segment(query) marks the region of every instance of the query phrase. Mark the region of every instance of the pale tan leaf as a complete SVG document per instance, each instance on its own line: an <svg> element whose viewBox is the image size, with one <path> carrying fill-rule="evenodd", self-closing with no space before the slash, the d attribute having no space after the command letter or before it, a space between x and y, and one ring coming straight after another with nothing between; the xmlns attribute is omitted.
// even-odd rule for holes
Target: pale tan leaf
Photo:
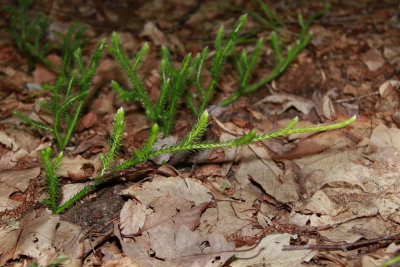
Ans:
<svg viewBox="0 0 400 267"><path fill-rule="evenodd" d="M146 211L142 204L136 201L128 200L124 205L121 211L120 216L120 227L122 231L120 232L124 235L132 235L137 233L144 224L146 217Z"/></svg>
<svg viewBox="0 0 400 267"><path fill-rule="evenodd" d="M21 226L23 229L15 249L14 258L23 255L36 259L40 266L45 266L51 263L52 259L56 256L57 252L53 244L53 239L54 241L56 227L59 222L59 215L52 215L49 210L42 209L38 211L32 211L23 218L21 222Z"/></svg>
<svg viewBox="0 0 400 267"><path fill-rule="evenodd" d="M156 198L167 195L178 196L185 199L192 201L197 205L202 203L211 201L211 195L208 193L211 192L198 181L194 179L186 178L185 179L178 177L171 177L167 178L164 177L160 178L154 179L150 182L145 182L141 188L137 188L135 185L125 190L123 190L123 194L131 195L139 200L143 204L147 206Z"/></svg>
<svg viewBox="0 0 400 267"><path fill-rule="evenodd" d="M400 149L400 129L396 128L388 128L382 123L372 130L372 134L370 138L370 146L373 151L377 151L379 148L386 147L395 147L399 149Z"/></svg>
<svg viewBox="0 0 400 267"><path fill-rule="evenodd" d="M28 187L30 180L35 178L39 176L40 172L40 167L33 168L18 170L8 170L0 172L0 188L1 196L5 197L10 195L12 193L17 191L24 192Z"/></svg>
<svg viewBox="0 0 400 267"><path fill-rule="evenodd" d="M381 52L374 48L371 49L366 52L366 53L361 56L361 58L363 62L368 68L371 71L375 71L382 67L385 63L385 59L382 57Z"/></svg>
<svg viewBox="0 0 400 267"><path fill-rule="evenodd" d="M278 112L276 113L280 114L284 112L288 109L292 107L296 108L296 109L305 114L308 114L310 111L314 106L313 101L312 101L308 99L293 95L290 95L281 93L277 93L266 97L259 102L267 102L277 104L281 104L281 108L273 113Z"/></svg>
<svg viewBox="0 0 400 267"><path fill-rule="evenodd" d="M145 23L143 30L140 34L140 36L145 36L150 37L155 45L164 45L168 44L168 42L163 32L160 31L157 27L152 21L149 21Z"/></svg>
<svg viewBox="0 0 400 267"><path fill-rule="evenodd" d="M94 177L96 176L101 164L99 158L95 157L92 159L86 159L79 155L74 157L70 157L66 156L61 160L60 166L57 171L56 175L63 177L69 177L74 180L79 181L84 180L90 177Z"/></svg>

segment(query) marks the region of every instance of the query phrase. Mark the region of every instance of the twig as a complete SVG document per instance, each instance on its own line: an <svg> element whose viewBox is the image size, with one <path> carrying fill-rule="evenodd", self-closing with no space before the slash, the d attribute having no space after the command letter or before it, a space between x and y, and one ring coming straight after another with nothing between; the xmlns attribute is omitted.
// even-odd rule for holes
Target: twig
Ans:
<svg viewBox="0 0 400 267"><path fill-rule="evenodd" d="M377 92L373 92L369 94L359 96L355 97L345 98L346 99L341 99L333 101L335 103L349 102L352 101L365 98L376 95L380 94L379 93L379 91L375 91Z"/></svg>
<svg viewBox="0 0 400 267"><path fill-rule="evenodd" d="M341 250L346 251L365 246L369 246L383 241L391 241L400 240L400 234L395 234L397 235L385 236L373 239L345 244L327 245L323 244L319 245L294 245L296 246L289 245L285 245L282 247L282 251L301 250L311 249L324 250Z"/></svg>

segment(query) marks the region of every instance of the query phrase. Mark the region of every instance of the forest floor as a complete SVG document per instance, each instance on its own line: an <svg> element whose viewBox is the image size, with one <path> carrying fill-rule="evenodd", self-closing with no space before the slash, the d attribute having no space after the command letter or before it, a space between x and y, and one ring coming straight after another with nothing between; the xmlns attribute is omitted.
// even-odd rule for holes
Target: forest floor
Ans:
<svg viewBox="0 0 400 267"><path fill-rule="evenodd" d="M398 1L345 1L333 0L329 11L312 24L313 39L281 76L252 94L244 96L212 116L205 139L224 140L240 136L252 129L260 133L269 132L284 127L291 117L299 116L301 126L342 121L356 114L357 120L345 128L321 133L305 134L270 140L236 148L196 151L164 158L166 164L158 165L152 160L117 175L60 215L53 215L41 202L46 196L40 152L44 148L55 143L54 138L25 124L11 113L17 110L51 124L51 118L38 104L49 96L41 90L25 85L55 82L57 76L39 63L31 76L27 70L27 60L14 46L11 36L3 31L0 35L0 266L27 266L32 263L46 266L63 255L70 266L363 266L378 266L398 255L400 250L400 111L399 107L400 71L400 6ZM85 34L91 39L84 47L83 54L89 55L99 40L117 30L128 54L133 55L146 40L150 45L150 51L140 70L150 96L156 99L159 92L159 49L162 44L168 45L177 64L188 51L196 55L207 44L211 51L218 28L223 24L229 30L237 18L244 13L262 13L256 1L218 1L206 0L90 1L74 0L67 4L62 1L34 1L30 9L33 14L40 10L49 17L51 29L65 30L70 23L77 21L90 25ZM126 130L121 157L126 159L142 144L151 126L139 104L122 102L110 87L110 80L127 81L113 58L108 54L102 58L91 89L92 94L61 164L59 174L62 178L62 198L66 199L89 182L89 178L95 176L99 167L99 154L105 149L116 110L122 105L126 112ZM297 14L302 14L306 18L324 8L322 1L291 1L281 0L266 3L285 22L279 35L291 45L298 34ZM250 15L236 48L252 50L258 37L269 38L271 31ZM237 86L232 65L228 62L211 102L215 105L235 91ZM188 132L197 120L183 103L178 112L172 138L178 140ZM271 71L274 57L270 44L266 40L253 79L263 77ZM0 29L7 25L9 16L2 10ZM61 58L54 48L47 57L55 62Z"/></svg>

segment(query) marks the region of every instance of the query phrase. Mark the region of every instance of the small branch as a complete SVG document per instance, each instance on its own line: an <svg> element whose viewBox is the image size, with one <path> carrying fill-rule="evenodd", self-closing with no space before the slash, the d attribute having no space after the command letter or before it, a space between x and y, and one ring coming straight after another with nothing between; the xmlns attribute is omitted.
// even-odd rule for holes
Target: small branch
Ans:
<svg viewBox="0 0 400 267"><path fill-rule="evenodd" d="M335 100L332 102L336 103L349 102L365 98L376 95L379 95L380 94L379 91L375 91L377 92L374 92L367 94L355 97L346 98L344 99Z"/></svg>
<svg viewBox="0 0 400 267"><path fill-rule="evenodd" d="M327 245L323 244L319 245L301 245L295 246L289 245L285 245L282 247L282 251L303 250L309 249L326 250L341 250L346 251L365 246L369 246L384 241L391 241L400 240L400 234L395 234L397 235L385 236L373 239L345 244Z"/></svg>

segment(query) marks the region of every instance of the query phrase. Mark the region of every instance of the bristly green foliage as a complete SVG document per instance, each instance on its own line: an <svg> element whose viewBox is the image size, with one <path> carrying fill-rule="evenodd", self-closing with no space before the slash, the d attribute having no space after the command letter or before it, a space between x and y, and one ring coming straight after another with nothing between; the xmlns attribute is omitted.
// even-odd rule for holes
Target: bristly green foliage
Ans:
<svg viewBox="0 0 400 267"><path fill-rule="evenodd" d="M74 61L74 54L77 49L87 42L87 38L83 38L83 32L87 29L88 25L81 25L77 22L75 22L71 25L66 34L56 31L52 31L54 35L61 39L54 44L61 50L62 62L61 66L57 66L45 58L52 44L48 41L44 42L45 38L45 35L49 25L48 18L39 12L34 19L30 23L27 19L27 10L31 3L31 0L19 0L19 4L18 8L11 6L6 6L4 7L11 15L9 28L4 29L10 33L19 51L28 58L29 72L33 72L35 63L40 62L51 68L54 72L63 74L68 80Z"/></svg>
<svg viewBox="0 0 400 267"><path fill-rule="evenodd" d="M40 11L32 21L28 21L27 10L31 3L31 0L19 0L19 4L18 8L11 6L5 6L4 9L12 15L10 19L10 26L4 30L10 33L19 51L27 57L29 66L29 72L33 72L35 63L42 62L55 69L57 67L45 58L50 46L50 42L43 42L44 36L49 24L48 18L41 13Z"/></svg>
<svg viewBox="0 0 400 267"><path fill-rule="evenodd" d="M120 108L117 112L115 117L114 122L112 133L110 137L110 144L107 149L107 153L105 154L101 154L100 160L101 158L102 167L99 176L103 176L105 173L110 164L113 162L117 155L122 144L122 140L124 132L125 125L124 120L124 112L122 108Z"/></svg>
<svg viewBox="0 0 400 267"><path fill-rule="evenodd" d="M200 142L199 138L203 135L206 130L209 115L206 110L199 119L192 129L182 141L176 145L156 150L152 149L160 129L157 124L152 127L148 136L141 149L135 151L133 157L112 169L112 171L121 170L138 164L158 155L185 150L209 149L238 146L257 142L263 140L285 136L297 133L312 132L331 130L343 127L351 123L355 120L354 116L342 122L329 125L324 125L301 128L295 128L299 118L291 120L288 125L279 131L257 135L255 130L252 130L247 134L239 138L223 142ZM119 108L114 120L113 134L110 140L111 143L107 153L101 156L102 166L101 170L92 185L86 187L61 206L56 209L55 213L60 213L83 197L87 193L92 190L97 186L106 181L107 177L105 174L110 162L116 157L117 148L121 145L124 125L123 118L123 110ZM51 203L51 206L57 206L57 203ZM58 198L52 198L56 200Z"/></svg>
<svg viewBox="0 0 400 267"><path fill-rule="evenodd" d="M116 33L112 34L111 46L107 46L127 76L133 88L129 91L125 90L117 82L112 82L112 86L122 100L136 101L141 103L149 119L159 124L165 138L171 131L175 113L181 94L186 93L186 103L190 110L198 117L204 112L209 103L211 97L220 78L222 70L226 63L228 57L232 55L238 78L237 91L232 95L222 101L220 106L225 106L231 103L243 95L254 92L264 85L282 74L295 58L311 39L312 34L307 32L312 22L328 10L329 4L323 10L313 15L305 22L299 14L299 23L301 30L299 37L293 48L288 48L284 55L276 32L271 33L271 43L275 56L274 68L270 74L254 83L250 84L254 69L259 59L264 42L262 38L258 40L252 53L248 54L244 49L237 55L235 51L235 46L240 32L246 20L246 15L241 16L236 23L225 41L224 38L224 26L220 27L215 40L215 52L209 69L211 80L205 87L202 77L205 70L209 51L207 47L190 61L190 54L185 57L179 70L174 68L169 51L164 45L161 49L160 74L160 93L156 104L153 104L138 74L137 69L149 48L145 43L131 62L123 50L119 37ZM267 20L272 21L275 29L282 25L282 22L273 11L266 6L262 1L258 1L264 11ZM195 88L195 93L188 90L189 84Z"/></svg>
<svg viewBox="0 0 400 267"><path fill-rule="evenodd" d="M144 109L149 119L159 124L165 136L169 135L171 131L175 114L181 95L185 91L190 73L190 68L191 54L186 55L181 64L180 69L176 69L173 65L170 54L166 46L162 46L161 51L160 74L161 78L160 85L161 90L158 99L156 103L152 103L147 91L137 71L150 47L146 42L131 61L122 48L121 42L118 34L114 32L111 37L111 45L108 46L109 51L113 54L119 65L129 79L132 89L128 91L124 89L116 82L112 80L112 87L117 93L121 99L140 102Z"/></svg>
<svg viewBox="0 0 400 267"><path fill-rule="evenodd" d="M283 73L286 69L296 57L301 50L308 44L312 37L312 33L307 33L310 26L314 20L326 13L330 6L327 4L323 10L314 14L305 23L301 15L299 15L298 23L301 29L299 36L293 48L289 47L287 48L285 57L283 56L281 44L276 33L274 31L271 35L271 43L275 56L274 68L270 74L251 85L249 84L252 71L259 57L259 53L262 45L262 41L260 38L252 55L248 57L246 52L244 51L238 56L234 56L236 69L239 76L239 83L237 91L232 95L225 99L220 105L225 106L233 102L241 96L247 94L251 93L257 90L262 86L276 78Z"/></svg>
<svg viewBox="0 0 400 267"><path fill-rule="evenodd" d="M199 142L199 138L204 132L206 128L209 114L205 110L196 124L183 140L179 143L177 145L157 150L151 150L148 145L143 146L139 152L135 152L132 158L115 168L115 170L124 169L135 165L155 156L162 154L175 152L185 150L210 149L228 147L238 146L256 142L266 139L276 138L278 137L285 136L297 133L311 132L326 131L344 127L354 121L356 117L352 117L349 119L339 123L328 125L314 126L302 128L294 128L298 121L298 118L295 118L289 122L287 126L280 130L275 132L258 135L256 134L255 130L250 131L248 134L240 138L229 141L212 143L204 142ZM158 128L157 124L151 129L151 131L146 142L148 144L152 144L156 141L154 139L158 132Z"/></svg>
<svg viewBox="0 0 400 267"><path fill-rule="evenodd" d="M194 67L194 71L195 81L194 85L200 94L200 106L196 109L192 96L188 93L187 98L190 109L194 112L195 115L200 116L204 112L213 93L227 59L234 49L238 36L246 21L247 15L242 15L238 20L233 28L226 41L223 41L224 31L224 26L220 27L215 40L215 54L210 67L211 80L206 89L202 87L202 81L201 77L204 70L204 62L208 53L208 49L206 48L202 51L200 55L196 56L192 64Z"/></svg>
<svg viewBox="0 0 400 267"><path fill-rule="evenodd" d="M106 153L102 153L100 157L102 165L100 171L95 179L94 179L92 184L84 188L65 203L52 211L57 214L63 211L81 198L87 193L105 181L107 177L105 175L106 171L110 169L109 167L113 162L117 156L120 148L122 144L122 140L124 132L125 125L124 118L124 111L121 107L115 115L114 120L113 127L109 142L109 145L106 151ZM50 204L57 207L58 203L59 202L55 202Z"/></svg>
<svg viewBox="0 0 400 267"><path fill-rule="evenodd" d="M60 163L63 157L63 152L60 152L54 161L51 160L52 151L51 147L47 147L47 148L41 151L41 155L43 164L46 174L46 184L49 196L49 199L43 201L49 206L51 210L55 213L57 209L57 204L59 200L60 192L60 186L59 179L56 173Z"/></svg>
<svg viewBox="0 0 400 267"><path fill-rule="evenodd" d="M56 174L59 163L62 159L63 151L68 144L74 130L77 124L89 91L89 88L103 52L105 40L104 38L99 43L89 62L86 67L81 57L80 48L76 49L75 56L75 60L79 67L79 77L76 71L73 71L67 79L67 72L62 72L54 85L43 85L44 89L50 91L51 95L51 100L46 103L42 103L43 107L48 109L53 115L53 125L49 126L37 121L31 119L19 111L13 111L13 114L32 126L39 129L49 131L53 133L58 147L58 157L53 163L51 160L52 149L48 148L42 151L42 161L47 174L46 181L50 197L46 202L53 211L56 212L58 202L59 194L58 178ZM110 157L105 159L108 165L111 161ZM110 147L115 154L117 147ZM72 92L75 87L78 89L76 93ZM118 134L116 137L120 138Z"/></svg>
<svg viewBox="0 0 400 267"><path fill-rule="evenodd" d="M124 89L116 82L112 82L112 86L122 99L140 102L149 118L155 123L141 149L136 150L130 159L113 168L112 166L121 148L125 125L123 108L119 109L115 115L113 127L106 152L100 156L102 166L97 177L94 178L92 184L88 185L65 203L59 207L60 189L60 184L57 170L63 157L63 153L77 124L93 78L104 50L105 38L100 41L87 65L83 61L80 46L85 40L81 39L85 26L79 28L77 24L73 24L66 35L56 34L64 41L58 45L67 55L63 62L61 73L55 84L43 87L51 93L51 101L42 105L53 114L53 125L49 126L31 119L18 111L14 111L15 115L36 128L49 131L54 134L57 144L57 157L52 161L52 150L50 146L41 152L43 164L46 174L46 183L49 197L45 202L56 215L75 203L93 189L107 180L109 171L116 171L133 166L161 154L187 150L209 149L238 146L296 133L322 131L336 129L347 125L354 121L355 117L335 124L302 128L295 128L298 118L291 120L286 127L278 131L259 135L253 130L241 137L233 140L222 142L203 142L199 140L206 131L209 116L206 107L221 75L222 69L226 62L229 55L233 55L236 61L236 66L239 77L238 97L248 92L253 86L248 86L252 73L260 53L263 43L261 39L257 42L255 50L249 57L244 50L238 57L233 51L240 31L246 19L245 15L240 17L226 41L223 40L224 28L221 26L215 41L216 52L210 66L211 81L207 87L203 88L202 75L208 53L207 47L192 60L190 53L185 56L179 68L174 67L169 50L164 45L161 49L160 76L160 85L161 91L156 103L152 102L137 71L149 49L148 45L144 44L133 60L129 60L123 49L118 35L113 32L111 42L108 47L127 76L133 88L128 91ZM153 148L160 130L167 136L171 131L176 110L179 104L179 100L183 93L187 93L188 105L199 118L197 122L185 137L176 145L163 148L157 150ZM276 56L278 76L289 65L291 61L310 39L312 35L305 35L315 15L305 23L300 15L299 23L302 28L298 45L293 50L289 50L283 59L277 36L271 38L272 43ZM189 83L197 89L200 95L198 108L194 103L193 97L186 92ZM76 70L70 71L73 64L77 66ZM21 0L21 3L28 4L28 0Z"/></svg>
<svg viewBox="0 0 400 267"><path fill-rule="evenodd" d="M63 151L67 145L77 124L80 115L87 96L89 92L89 87L92 81L93 76L96 70L103 52L105 39L100 41L87 67L85 66L81 58L79 47L75 52L76 60L80 67L79 78L75 71L71 73L69 78L66 77L66 73L62 73L57 80L55 84L51 85L44 85L43 88L51 92L51 99L48 103L43 103L42 106L50 110L53 115L53 127L47 126L42 123L29 119L24 115L17 111L12 112L26 122L34 127L47 130L51 129L57 141L58 151ZM73 94L72 91L77 85L78 89L78 92ZM62 134L60 129L66 129Z"/></svg>
<svg viewBox="0 0 400 267"><path fill-rule="evenodd" d="M89 26L87 25L82 25L78 23L80 22L75 21L68 30L66 34L64 34L58 31L52 31L52 33L60 39L55 44L61 51L62 57L62 61L60 69L61 69L61 74L68 78L70 77L71 73L71 69L74 64L75 58L75 51L83 46L88 40L87 38L83 38L83 34Z"/></svg>
<svg viewBox="0 0 400 267"><path fill-rule="evenodd" d="M222 69L226 62L227 58L231 53L235 45L238 35L244 24L246 19L246 15L242 15L239 19L226 41L223 40L224 31L224 27L220 28L215 41L216 52L211 64L210 72L212 78L207 88L203 88L202 81L202 74L204 70L204 64L209 51L208 48L203 49L202 53L198 55L192 60L190 54L185 56L180 66L180 70L175 68L170 55L169 51L166 46L161 46L160 77L160 93L156 103L152 103L148 94L137 72L137 70L149 48L146 42L133 59L129 60L122 48L121 42L117 34L113 33L111 39L111 45L107 47L113 55L128 78L133 88L129 91L125 90L117 83L113 80L112 87L122 100L136 101L141 103L149 119L157 123L166 137L170 134L173 124L176 111L180 98L183 93L187 93L188 83L192 82L195 87L198 91L200 96L200 102L199 107L196 107L190 94L186 94L187 104L196 116L200 116L204 111L207 106L221 74Z"/></svg>
<svg viewBox="0 0 400 267"><path fill-rule="evenodd" d="M275 31L279 31L280 27L282 27L284 24L281 19L277 16L275 12L271 9L261 0L257 0L252 2L256 2L259 4L255 7L258 11L260 5L263 11L263 15L260 15L255 12L249 12L249 15L253 17L262 23L267 26L267 28L271 29Z"/></svg>

